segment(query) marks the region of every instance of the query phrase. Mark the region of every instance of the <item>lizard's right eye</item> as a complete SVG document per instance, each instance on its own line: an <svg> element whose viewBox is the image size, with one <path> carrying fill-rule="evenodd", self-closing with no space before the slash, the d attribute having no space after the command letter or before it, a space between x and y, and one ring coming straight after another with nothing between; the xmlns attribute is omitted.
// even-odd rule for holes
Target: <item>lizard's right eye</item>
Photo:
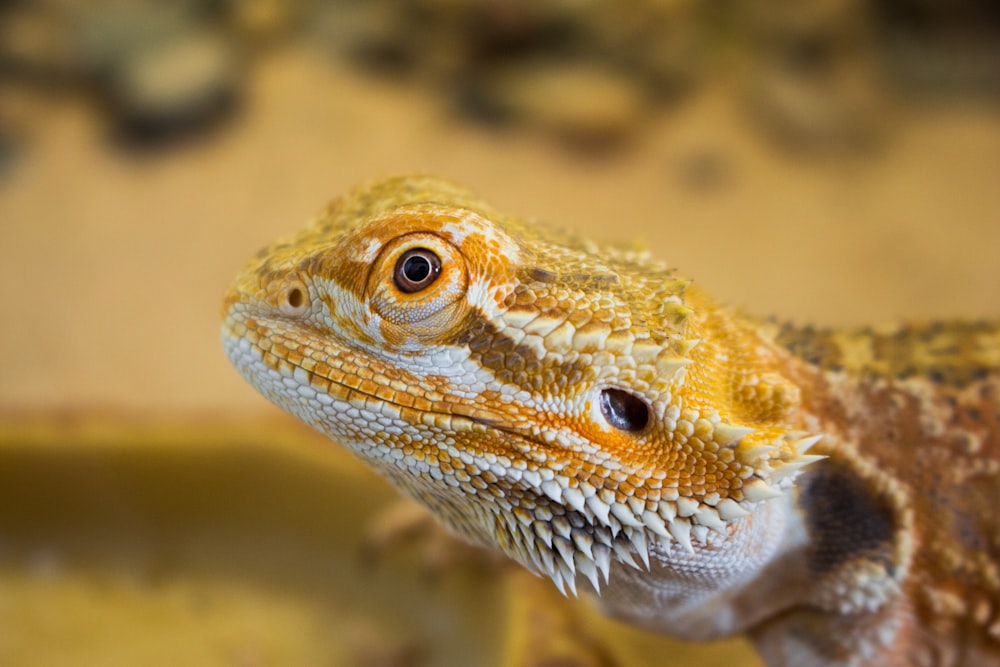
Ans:
<svg viewBox="0 0 1000 667"><path fill-rule="evenodd" d="M436 281L441 272L442 266L440 258L428 249L417 248L405 252L396 263L393 274L393 281L398 289L405 293L412 293L420 291L428 287Z"/></svg>
<svg viewBox="0 0 1000 667"><path fill-rule="evenodd" d="M418 231L397 237L386 243L372 265L365 291L372 309L382 320L383 328L378 335L394 337L397 342L405 340L409 344L418 339L424 341L453 334L456 327L462 326L467 300L465 296L468 283L467 264L459 249L434 233Z"/></svg>

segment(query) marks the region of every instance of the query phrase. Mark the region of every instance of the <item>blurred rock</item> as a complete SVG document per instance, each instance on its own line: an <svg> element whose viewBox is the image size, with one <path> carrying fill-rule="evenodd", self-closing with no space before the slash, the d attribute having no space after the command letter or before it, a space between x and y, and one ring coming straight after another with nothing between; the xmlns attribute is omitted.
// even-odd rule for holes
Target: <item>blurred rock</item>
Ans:
<svg viewBox="0 0 1000 667"><path fill-rule="evenodd" d="M7 179L14 170L20 147L13 136L3 125L0 125L0 183Z"/></svg>
<svg viewBox="0 0 1000 667"><path fill-rule="evenodd" d="M765 132L782 146L800 152L835 152L867 150L876 146L881 142L887 129L888 104L876 73L863 63L840 63L836 66L819 70L772 63L760 63L746 81L746 98L750 112Z"/></svg>
<svg viewBox="0 0 1000 667"><path fill-rule="evenodd" d="M488 108L491 104L500 115L540 128L576 148L588 150L604 150L620 147L640 129L647 105L641 87L623 73L600 65L554 62L525 64L499 72L490 77L482 93Z"/></svg>
<svg viewBox="0 0 1000 667"><path fill-rule="evenodd" d="M717 191L730 184L733 179L733 167L725 154L719 150L701 149L684 156L679 161L677 165L677 176L682 185L693 191L706 192L712 192Z"/></svg>
<svg viewBox="0 0 1000 667"><path fill-rule="evenodd" d="M367 619L358 618L353 620L343 633L347 636L348 652L352 658L351 663L360 667L419 667L428 663L429 647L421 643L387 633L385 628L379 627Z"/></svg>
<svg viewBox="0 0 1000 667"><path fill-rule="evenodd" d="M103 88L105 102L126 140L159 141L208 129L229 115L238 100L241 77L241 68L235 45L221 33L209 29L193 27L190 31L180 31L166 38L141 45L115 55L109 65Z"/></svg>
<svg viewBox="0 0 1000 667"><path fill-rule="evenodd" d="M589 9L588 29L592 34L593 48L609 62L617 64L642 81L647 88L659 98L673 98L696 83L708 68L713 55L707 48L706 21L702 11L704 3L693 0L633 0L632 11L623 11L619 3L594 3Z"/></svg>
<svg viewBox="0 0 1000 667"><path fill-rule="evenodd" d="M82 65L74 48L73 29L68 16L64 13L40 6L23 3L8 9L0 14L0 73L42 85L65 84L81 74Z"/></svg>
<svg viewBox="0 0 1000 667"><path fill-rule="evenodd" d="M893 94L915 92L928 97L971 93L997 99L1000 82L1000 10L981 0L825 0L619 0L257 0L131 0L0 2L0 74L35 86L98 94L114 125L135 138L167 138L214 126L236 108L246 59L291 36L305 36L331 54L378 73L417 82L440 95L459 99L464 111L489 122L509 120L539 128L578 148L623 146L644 117L681 102L706 81L743 89L750 114L780 145L799 150L854 150L876 144L890 129L884 115Z"/></svg>
<svg viewBox="0 0 1000 667"><path fill-rule="evenodd" d="M865 0L746 0L739 4L738 18L743 31L753 36L759 49L765 52L789 41L800 42L805 39L837 43L842 45L855 44L862 41L872 26L872 3Z"/></svg>
<svg viewBox="0 0 1000 667"><path fill-rule="evenodd" d="M285 0L230 0L227 8L229 21L233 26L237 35L242 39L255 46L267 45L283 39L291 33L298 22L302 3Z"/></svg>
<svg viewBox="0 0 1000 667"><path fill-rule="evenodd" d="M425 27L418 24L417 17L406 8L385 0L341 0L337 2L320 3L314 7L306 28L311 38L336 57L346 57L358 64L383 73L398 75L411 74L417 71L422 53L420 47L425 33Z"/></svg>

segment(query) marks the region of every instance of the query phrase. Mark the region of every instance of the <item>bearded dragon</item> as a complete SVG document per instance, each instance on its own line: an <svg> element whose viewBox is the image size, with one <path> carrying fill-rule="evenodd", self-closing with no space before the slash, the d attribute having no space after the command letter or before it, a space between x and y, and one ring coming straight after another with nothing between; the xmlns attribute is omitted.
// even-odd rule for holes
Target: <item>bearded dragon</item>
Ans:
<svg viewBox="0 0 1000 667"><path fill-rule="evenodd" d="M566 592L592 588L604 613L645 628L695 641L746 632L768 665L938 666L1000 663L1000 327L979 322L843 331L816 330L755 319L724 307L645 251L594 242L501 213L463 189L431 177L401 177L368 184L333 202L300 232L257 253L224 298L222 342L232 364L265 397L357 454L462 538L500 550Z"/></svg>

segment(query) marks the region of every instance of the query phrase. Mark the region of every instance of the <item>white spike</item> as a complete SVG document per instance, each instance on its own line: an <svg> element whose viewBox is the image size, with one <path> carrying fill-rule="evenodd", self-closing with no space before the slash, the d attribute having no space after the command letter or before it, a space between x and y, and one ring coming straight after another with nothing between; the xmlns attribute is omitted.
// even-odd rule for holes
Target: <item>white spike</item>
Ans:
<svg viewBox="0 0 1000 667"><path fill-rule="evenodd" d="M645 511L642 516L642 520L645 526L653 532L663 537L669 537L669 536L664 525L664 520L659 515L654 513L651 511ZM633 531L636 533L641 533L641 531Z"/></svg>
<svg viewBox="0 0 1000 667"><path fill-rule="evenodd" d="M742 450L737 450L737 456L742 463L752 465L758 462L776 449L776 445L770 444L756 444Z"/></svg>
<svg viewBox="0 0 1000 667"><path fill-rule="evenodd" d="M584 513L585 504L585 500L584 496L578 488L568 487L562 490L564 501L577 512Z"/></svg>
<svg viewBox="0 0 1000 667"><path fill-rule="evenodd" d="M619 542L615 542L612 546L616 559L621 562L636 570L640 569L638 564L635 561L630 550L623 544Z"/></svg>
<svg viewBox="0 0 1000 667"><path fill-rule="evenodd" d="M701 543L706 544L708 540L709 530L707 527L700 525L692 525L691 532L694 539Z"/></svg>
<svg viewBox="0 0 1000 667"><path fill-rule="evenodd" d="M743 518L750 515L750 512L745 509L732 499L727 498L722 500L716 505L716 509L723 520L727 521L731 521Z"/></svg>
<svg viewBox="0 0 1000 667"><path fill-rule="evenodd" d="M572 534L572 539L577 551L583 554L589 559L593 559L593 548L594 540L588 533L582 530L574 530Z"/></svg>
<svg viewBox="0 0 1000 667"><path fill-rule="evenodd" d="M802 468L818 461L829 458L823 455L807 455L802 456L779 467L770 474L769 480L773 482L777 482L793 476L800 472Z"/></svg>
<svg viewBox="0 0 1000 667"><path fill-rule="evenodd" d="M540 556L544 566L544 572L550 574L556 573L553 551L546 549L540 550Z"/></svg>
<svg viewBox="0 0 1000 667"><path fill-rule="evenodd" d="M691 339L686 339L682 341L679 347L679 352L685 356L693 350L701 341L701 339L693 338Z"/></svg>
<svg viewBox="0 0 1000 667"><path fill-rule="evenodd" d="M551 525L555 533L565 538L570 539L572 528L569 522L565 516L559 516L552 519Z"/></svg>
<svg viewBox="0 0 1000 667"><path fill-rule="evenodd" d="M719 423L714 426L713 433L713 438L718 444L728 447L736 446L745 436L753 432L753 428L739 426L726 423Z"/></svg>
<svg viewBox="0 0 1000 667"><path fill-rule="evenodd" d="M560 568L562 576L569 591L572 593L573 597L578 597L575 578L575 570L571 567L568 568L560 562Z"/></svg>
<svg viewBox="0 0 1000 667"><path fill-rule="evenodd" d="M824 437L821 433L820 435L816 435L799 439L793 443L796 450L799 454L803 454L807 451L820 440Z"/></svg>
<svg viewBox="0 0 1000 667"><path fill-rule="evenodd" d="M543 564L540 557L540 552L545 551L538 542L538 538L535 536L530 528L521 526L520 529L520 535L521 539L515 539L514 545L516 553L525 561L529 561L528 566L532 571L543 572Z"/></svg>
<svg viewBox="0 0 1000 667"><path fill-rule="evenodd" d="M781 491L771 486L761 479L757 479L743 486L742 490L745 499L750 502L759 502L779 497L783 494Z"/></svg>
<svg viewBox="0 0 1000 667"><path fill-rule="evenodd" d="M661 500L658 506L659 515L667 522L673 521L677 514L677 506L675 502L670 502Z"/></svg>
<svg viewBox="0 0 1000 667"><path fill-rule="evenodd" d="M559 484L559 483L553 480L549 480L541 483L540 488L544 494L557 503L562 503L563 489Z"/></svg>
<svg viewBox="0 0 1000 667"><path fill-rule="evenodd" d="M528 550L537 573L546 573L552 571L545 567L545 560L542 555L552 553L547 549L541 549L536 545Z"/></svg>
<svg viewBox="0 0 1000 667"><path fill-rule="evenodd" d="M682 497L677 500L677 514L681 517L689 517L695 514L698 510L700 506L698 502L692 498L688 497Z"/></svg>
<svg viewBox="0 0 1000 667"><path fill-rule="evenodd" d="M574 551L573 546L570 541L564 538L556 536L553 540L553 543L562 560L573 574L575 572L574 567Z"/></svg>
<svg viewBox="0 0 1000 667"><path fill-rule="evenodd" d="M610 506L610 511L623 525L635 528L642 527L643 524L636 518L634 513L624 504L620 503L615 503Z"/></svg>
<svg viewBox="0 0 1000 667"><path fill-rule="evenodd" d="M594 561L602 576L605 584L609 582L609 573L611 562L611 548L603 544L596 544L594 547Z"/></svg>
<svg viewBox="0 0 1000 667"><path fill-rule="evenodd" d="M583 574L588 580L596 593L600 595L601 591L599 579L599 574L593 561L582 557L577 553L576 564L577 571Z"/></svg>
<svg viewBox="0 0 1000 667"><path fill-rule="evenodd" d="M693 554L694 550L690 539L691 525L686 519L678 519L668 524L668 529L673 538L687 551Z"/></svg>
<svg viewBox="0 0 1000 667"><path fill-rule="evenodd" d="M586 498L586 505L599 521L606 525L609 523L609 517L610 507L596 495Z"/></svg>
<svg viewBox="0 0 1000 667"><path fill-rule="evenodd" d="M719 514L714 508L706 507L702 507L695 513L694 518L700 524L722 535L728 535L725 524L721 519Z"/></svg>
<svg viewBox="0 0 1000 667"><path fill-rule="evenodd" d="M558 570L553 570L555 571L550 572L550 576L560 592L564 597L568 597L563 578L562 572Z"/></svg>
<svg viewBox="0 0 1000 667"><path fill-rule="evenodd" d="M635 553L637 553L642 561L644 566L647 571L650 569L649 552L648 546L644 531L636 530L631 532L630 539Z"/></svg>
<svg viewBox="0 0 1000 667"><path fill-rule="evenodd" d="M608 518L607 526L610 530L610 534L612 538L616 537L620 533L622 529L622 525L617 519L613 517Z"/></svg>
<svg viewBox="0 0 1000 667"><path fill-rule="evenodd" d="M639 516L645 511L645 501L641 499L634 496L630 496L626 501L629 507L632 511L634 515Z"/></svg>
<svg viewBox="0 0 1000 667"><path fill-rule="evenodd" d="M535 521L532 526L535 533L550 550L552 547L553 532L550 525L542 521Z"/></svg>
<svg viewBox="0 0 1000 667"><path fill-rule="evenodd" d="M658 375L663 378L668 378L678 371L693 363L693 359L687 358L668 357L657 359L655 366Z"/></svg>

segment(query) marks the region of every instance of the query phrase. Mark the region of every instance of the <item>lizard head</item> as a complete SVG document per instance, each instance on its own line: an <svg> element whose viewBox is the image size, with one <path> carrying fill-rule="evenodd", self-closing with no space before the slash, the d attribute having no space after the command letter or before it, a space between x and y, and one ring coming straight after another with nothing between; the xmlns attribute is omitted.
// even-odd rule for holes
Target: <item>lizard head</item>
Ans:
<svg viewBox="0 0 1000 667"><path fill-rule="evenodd" d="M800 467L814 458L804 453L816 439L782 426L782 418L798 397L760 362L738 377L729 373L721 355L742 353L724 345L725 331L701 317L687 285L666 266L637 250L593 244L566 233L504 216L459 188L431 178L407 177L374 183L336 201L293 238L266 247L246 268L224 300L223 344L232 363L265 397L358 454L466 538L497 547L564 588L584 574L597 589L613 561L648 566L651 551L677 549L688 554L731 536L759 504L779 494Z"/></svg>

